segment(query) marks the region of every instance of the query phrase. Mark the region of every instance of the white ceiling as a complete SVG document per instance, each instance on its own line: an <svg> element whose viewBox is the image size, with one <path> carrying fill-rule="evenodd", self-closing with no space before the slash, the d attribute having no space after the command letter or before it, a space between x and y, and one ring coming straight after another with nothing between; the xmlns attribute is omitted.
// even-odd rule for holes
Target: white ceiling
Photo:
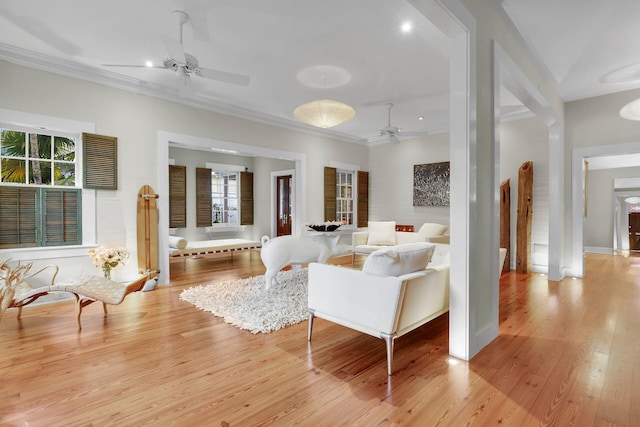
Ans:
<svg viewBox="0 0 640 427"><path fill-rule="evenodd" d="M325 132L335 137L354 142L376 136L379 128L387 125L387 102L394 103L391 122L407 133L434 133L448 129L449 101L449 48L447 38L406 0L216 0L111 0L107 2L66 0L62 3L48 0L3 0L0 6L0 58L167 98L178 98L178 82L173 71L148 68L112 68L101 64L144 64L148 59L159 65L166 56L162 36L178 39L178 23L171 11L179 9L189 12L193 22L184 26L184 49L199 59L200 66L251 76L248 88L194 76L191 80L197 94L182 101L245 117L316 132L320 130L298 123L291 115L296 106L314 99L329 98L349 103L356 109L356 118ZM633 63L640 63L640 51L634 43L640 36L640 0L536 0L493 0L502 5L537 57L544 61L565 99L574 99L636 87L640 84L603 84L597 80L606 72ZM518 112L518 101L507 93L502 101L505 112ZM411 33L403 33L400 26L407 21L414 25ZM303 70L307 70L305 79L298 77Z"/></svg>
<svg viewBox="0 0 640 427"><path fill-rule="evenodd" d="M629 65L640 64L640 50L637 45L640 38L640 0L497 0L502 6L533 52L546 66L557 85L562 98L566 101L581 99L640 87L640 72L636 76L636 80L631 82L613 83L600 82L600 79L608 73Z"/></svg>
<svg viewBox="0 0 640 427"><path fill-rule="evenodd" d="M251 76L251 84L245 87L195 77L191 79L200 102L238 107L250 117L253 112L298 125L291 113L298 105L319 98L331 98L350 104L357 110L355 119L332 129L349 141L378 135L377 129L387 125L387 102L393 102L392 124L410 132L445 130L448 123L448 39L405 0L327 0L320 2L293 0L226 0L208 1L186 0L111 0L107 2L89 2L85 0L65 0L65 6L46 0L14 0L0 4L0 43L93 67L102 73L117 73L163 86L176 94L178 82L173 71L161 69L135 68L107 68L100 64L143 64L148 59L159 65L167 55L161 36L178 37L178 23L171 11L179 8L188 11L209 33L209 42L197 39L190 24L184 26L184 46L186 51L198 58L201 66ZM310 74L318 82L300 81L297 77L302 70L329 65L342 71L338 74L324 69ZM413 23L413 32L406 34L400 30L404 22ZM337 76L348 81L338 88Z"/></svg>

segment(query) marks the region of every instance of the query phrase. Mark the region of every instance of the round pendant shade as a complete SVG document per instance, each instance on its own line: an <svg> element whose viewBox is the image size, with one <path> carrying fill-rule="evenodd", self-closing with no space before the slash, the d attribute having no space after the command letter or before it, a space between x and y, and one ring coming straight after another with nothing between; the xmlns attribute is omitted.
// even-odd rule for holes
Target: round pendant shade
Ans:
<svg viewBox="0 0 640 427"><path fill-rule="evenodd" d="M294 110L293 114L296 119L311 125L322 128L329 128L345 122L351 119L355 116L355 110L349 105L333 100L323 99L309 102L299 106Z"/></svg>

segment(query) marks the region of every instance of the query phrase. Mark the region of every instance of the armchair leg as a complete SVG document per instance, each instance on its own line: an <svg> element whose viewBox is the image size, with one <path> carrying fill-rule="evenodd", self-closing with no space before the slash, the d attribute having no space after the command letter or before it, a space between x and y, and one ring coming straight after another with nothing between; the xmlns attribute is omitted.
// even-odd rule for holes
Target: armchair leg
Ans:
<svg viewBox="0 0 640 427"><path fill-rule="evenodd" d="M383 333L382 332L381 337L385 341L386 345L387 357L387 364L388 376L392 376L393 355L394 347L394 343L396 336L395 334L391 335Z"/></svg>
<svg viewBox="0 0 640 427"><path fill-rule="evenodd" d="M313 310L309 310L308 323L308 341L311 341L312 331L314 316L314 312Z"/></svg>

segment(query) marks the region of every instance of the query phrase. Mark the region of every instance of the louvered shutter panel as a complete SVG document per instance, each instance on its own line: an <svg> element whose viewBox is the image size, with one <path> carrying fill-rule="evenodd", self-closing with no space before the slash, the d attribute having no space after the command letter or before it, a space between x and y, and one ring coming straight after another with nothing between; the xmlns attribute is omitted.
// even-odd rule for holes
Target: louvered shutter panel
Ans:
<svg viewBox="0 0 640 427"><path fill-rule="evenodd" d="M337 209L336 200L337 195L336 180L337 169L332 167L324 167L324 221L336 221L336 213Z"/></svg>
<svg viewBox="0 0 640 427"><path fill-rule="evenodd" d="M211 183L211 178L212 170L207 168L196 168L196 227L208 227L212 225L212 206Z"/></svg>
<svg viewBox="0 0 640 427"><path fill-rule="evenodd" d="M42 188L41 191L42 196L41 207L43 246L57 246L81 244L81 218L82 214L81 205L81 193L79 189L54 189Z"/></svg>
<svg viewBox="0 0 640 427"><path fill-rule="evenodd" d="M0 199L3 201L0 204L0 248L32 247L36 246L38 241L37 221L38 204L38 188L22 188L10 186L0 186Z"/></svg>
<svg viewBox="0 0 640 427"><path fill-rule="evenodd" d="M83 158L84 180L84 188L113 190L117 190L117 138L113 137L93 134L83 133Z"/></svg>
<svg viewBox="0 0 640 427"><path fill-rule="evenodd" d="M184 228L187 226L186 222L186 166L169 165L169 228Z"/></svg>
<svg viewBox="0 0 640 427"><path fill-rule="evenodd" d="M368 188L369 187L368 180L369 176L368 172L364 171L357 171L357 184L358 188L357 195L357 227L368 227L368 193L369 195Z"/></svg>
<svg viewBox="0 0 640 427"><path fill-rule="evenodd" d="M253 225L254 221L254 209L253 186L253 172L240 172L240 225Z"/></svg>

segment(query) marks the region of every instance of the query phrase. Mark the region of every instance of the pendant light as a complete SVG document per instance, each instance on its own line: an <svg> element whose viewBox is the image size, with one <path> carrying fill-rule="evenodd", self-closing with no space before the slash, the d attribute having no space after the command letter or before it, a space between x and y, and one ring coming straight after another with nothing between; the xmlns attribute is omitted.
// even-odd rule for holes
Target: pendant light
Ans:
<svg viewBox="0 0 640 427"><path fill-rule="evenodd" d="M321 128L330 128L345 122L355 117L355 110L350 106L342 102L328 99L319 99L300 105L294 110L293 114L296 119L307 124ZM325 88L326 88L326 79L323 79Z"/></svg>

